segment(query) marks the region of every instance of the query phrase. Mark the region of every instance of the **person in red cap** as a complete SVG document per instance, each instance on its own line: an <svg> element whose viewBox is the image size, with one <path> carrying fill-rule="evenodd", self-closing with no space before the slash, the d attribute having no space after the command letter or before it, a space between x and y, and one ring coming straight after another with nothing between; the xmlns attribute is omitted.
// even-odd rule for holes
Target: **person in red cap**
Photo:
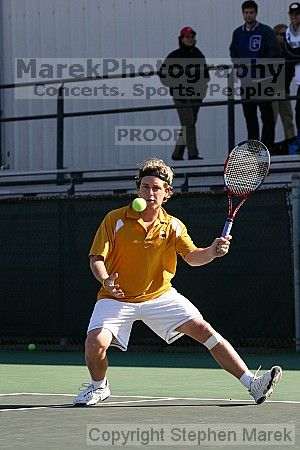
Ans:
<svg viewBox="0 0 300 450"><path fill-rule="evenodd" d="M162 83L170 89L170 94L173 98L179 117L182 128L182 134L177 140L175 149L172 155L172 160L182 160L186 146L189 160L198 159L203 159L199 154L197 146L196 133L196 124L199 108L206 94L207 88L210 78L204 54L195 46L196 42L195 37L197 32L192 28L187 26L181 29L179 37L179 48L171 52L166 58L159 71L159 76Z"/></svg>

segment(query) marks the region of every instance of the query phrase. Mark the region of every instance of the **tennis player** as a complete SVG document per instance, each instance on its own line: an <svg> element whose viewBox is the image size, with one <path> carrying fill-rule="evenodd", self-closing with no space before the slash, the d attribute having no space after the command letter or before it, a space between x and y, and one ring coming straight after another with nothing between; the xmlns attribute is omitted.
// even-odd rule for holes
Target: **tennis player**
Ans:
<svg viewBox="0 0 300 450"><path fill-rule="evenodd" d="M89 323L85 349L86 363L91 376L91 384L83 388L75 398L73 404L77 406L87 406L94 405L108 398L110 394L109 384L106 375L108 366L107 349L112 345L126 352L133 322L140 319L169 344L186 334L205 346L219 365L239 380L248 390L258 405L263 402L273 393L273 387L281 380L282 370L279 366L275 366L259 377L251 373L244 362L228 341L219 334L202 316L197 308L174 288L171 283L176 271L177 253L191 266L200 266L210 263L216 258L224 257L229 251L231 236L216 238L208 248L197 248L190 237L184 224L176 218L168 214L162 206L172 195L173 170L161 160L151 158L140 167L137 178L138 195L147 201L147 208L140 213L133 210L131 205L109 212L99 227L90 251L90 267L95 277L103 285L99 291L96 304Z"/></svg>

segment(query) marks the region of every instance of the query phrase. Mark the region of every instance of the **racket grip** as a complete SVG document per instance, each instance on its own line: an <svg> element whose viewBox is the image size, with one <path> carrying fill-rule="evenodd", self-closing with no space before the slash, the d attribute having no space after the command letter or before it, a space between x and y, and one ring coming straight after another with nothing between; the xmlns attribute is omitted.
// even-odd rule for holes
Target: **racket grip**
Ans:
<svg viewBox="0 0 300 450"><path fill-rule="evenodd" d="M222 233L222 237L225 237L229 235L233 224L233 220L227 220L225 223Z"/></svg>

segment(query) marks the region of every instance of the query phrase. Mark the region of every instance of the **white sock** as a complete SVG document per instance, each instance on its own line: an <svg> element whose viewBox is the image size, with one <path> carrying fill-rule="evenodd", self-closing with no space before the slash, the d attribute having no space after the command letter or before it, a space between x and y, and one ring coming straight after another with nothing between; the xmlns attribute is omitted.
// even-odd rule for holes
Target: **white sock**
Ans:
<svg viewBox="0 0 300 450"><path fill-rule="evenodd" d="M93 380L91 380L91 382L97 390L99 388L104 388L106 386L106 382L107 380L105 375L105 378L101 380L97 381Z"/></svg>
<svg viewBox="0 0 300 450"><path fill-rule="evenodd" d="M239 379L242 384L249 390L250 389L250 385L253 378L254 378L254 374L249 371L247 372L245 372Z"/></svg>

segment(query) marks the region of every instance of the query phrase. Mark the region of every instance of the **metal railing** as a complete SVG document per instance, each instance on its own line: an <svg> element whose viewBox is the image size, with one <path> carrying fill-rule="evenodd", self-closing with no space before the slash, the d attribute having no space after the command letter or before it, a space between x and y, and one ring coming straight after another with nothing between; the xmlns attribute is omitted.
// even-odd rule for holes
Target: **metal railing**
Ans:
<svg viewBox="0 0 300 450"><path fill-rule="evenodd" d="M40 120L56 119L56 158L57 184L61 184L63 175L59 172L64 169L64 123L65 119L73 117L96 116L114 114L151 111L164 110L169 110L181 108L186 108L189 106L179 106L175 104L120 108L91 110L85 111L65 112L64 107L64 86L68 83L102 80L141 77L158 76L158 72L154 71L146 74L138 73L132 73L129 75L124 73L107 76L101 76L77 78L58 79L45 81L2 84L0 87L0 92L5 89L15 89L27 87L52 85L54 84L59 85L58 91L56 113L6 117L2 115L3 111L0 112L0 166L2 166L2 124L5 123ZM234 95L227 100L200 102L201 108L208 107L227 106L227 129L228 151L234 147L235 143L235 106L239 104L257 102L257 100L251 99L247 100L243 99L235 99ZM234 69L235 65L225 65L228 70L227 84L228 92L234 92ZM216 66L208 66L208 70L217 70L221 67L224 71L224 65L218 65ZM259 102L271 102L275 99L267 98L269 99L260 99ZM297 100L297 95L287 97L291 100ZM285 101L287 98L276 98L276 101Z"/></svg>

